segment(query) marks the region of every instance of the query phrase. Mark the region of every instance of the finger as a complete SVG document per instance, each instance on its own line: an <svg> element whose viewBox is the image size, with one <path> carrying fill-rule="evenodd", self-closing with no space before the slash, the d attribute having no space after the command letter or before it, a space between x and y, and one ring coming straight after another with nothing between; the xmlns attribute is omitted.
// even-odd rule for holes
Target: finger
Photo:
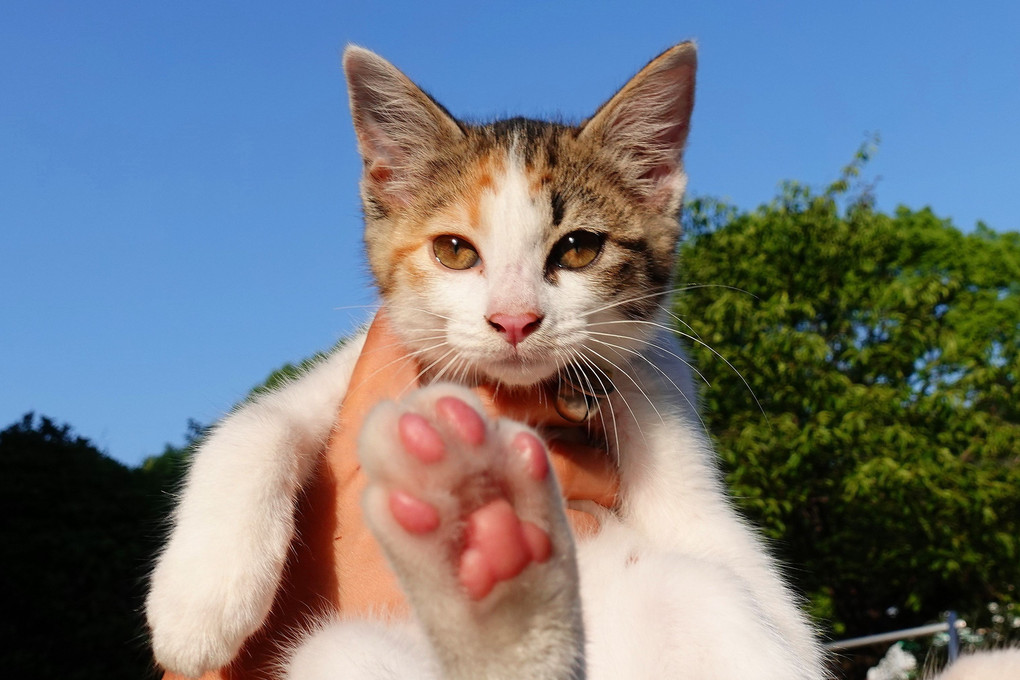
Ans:
<svg viewBox="0 0 1020 680"><path fill-rule="evenodd" d="M345 407L351 402L363 402L371 405L383 399L400 397L404 392L418 386L419 367L393 331L385 310L380 308L368 330L363 348L353 370L348 391L345 400Z"/></svg>
<svg viewBox="0 0 1020 680"><path fill-rule="evenodd" d="M582 538L593 536L598 533L601 526L599 519L594 515L590 513L569 508L566 511L567 518L573 530L575 536Z"/></svg>
<svg viewBox="0 0 1020 680"><path fill-rule="evenodd" d="M607 508L615 507L619 491L619 472L615 463L604 450L578 443L554 440L549 443L550 457L565 500L589 500Z"/></svg>
<svg viewBox="0 0 1020 680"><path fill-rule="evenodd" d="M362 483L357 478L360 474L356 453L357 449L357 440L364 417L380 402L399 399L407 391L417 386L418 365L407 353L400 340L393 331L385 310L380 308L368 329L364 344L353 369L346 394L343 399L327 452L338 485Z"/></svg>

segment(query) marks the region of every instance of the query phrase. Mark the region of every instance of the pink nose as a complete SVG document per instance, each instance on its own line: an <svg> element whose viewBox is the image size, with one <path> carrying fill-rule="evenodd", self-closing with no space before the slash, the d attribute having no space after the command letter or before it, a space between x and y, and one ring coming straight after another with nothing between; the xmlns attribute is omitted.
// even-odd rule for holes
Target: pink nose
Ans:
<svg viewBox="0 0 1020 680"><path fill-rule="evenodd" d="M514 348L529 335L538 328L543 318L533 313L515 314L508 314L496 313L487 318L488 323L508 341Z"/></svg>

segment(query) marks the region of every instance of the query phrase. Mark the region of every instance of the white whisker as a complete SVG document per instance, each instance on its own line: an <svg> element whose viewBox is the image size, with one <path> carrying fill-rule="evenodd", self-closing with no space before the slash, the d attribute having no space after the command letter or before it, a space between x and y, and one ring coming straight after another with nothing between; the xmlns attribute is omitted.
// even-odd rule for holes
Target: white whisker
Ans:
<svg viewBox="0 0 1020 680"><path fill-rule="evenodd" d="M663 312L677 323L682 325L700 340L700 337L692 326L666 306L660 304L659 307Z"/></svg>
<svg viewBox="0 0 1020 680"><path fill-rule="evenodd" d="M681 387L677 385L670 375L641 352L622 346L617 345L593 338L593 341L611 348L623 350L636 355L661 374L676 390L683 398L700 423L702 428L706 435L710 435L710 432L697 407ZM700 376L697 370L681 357L671 352L669 353L684 362L688 367Z"/></svg>
<svg viewBox="0 0 1020 680"><path fill-rule="evenodd" d="M613 362L593 349L589 347L585 349L626 377L633 383L635 387L648 402L659 418L661 422L665 422L654 403L644 391L636 379ZM630 412L633 419L643 439L645 438L641 423L633 409L626 398L621 394L621 399ZM581 354L581 358L587 363L598 369L594 364L593 360Z"/></svg>
<svg viewBox="0 0 1020 680"><path fill-rule="evenodd" d="M378 310L380 306L379 302L374 304L358 305L348 305L336 307L331 308L331 311L338 311L361 310Z"/></svg>
<svg viewBox="0 0 1020 680"><path fill-rule="evenodd" d="M624 323L632 323L648 325L676 334L693 342L704 347L719 359L725 363L741 380L763 415L768 422L768 417L761 404L747 380L744 377L733 365L728 359L701 339L661 323L637 319L632 320L617 320L593 323L592 326L603 326Z"/></svg>
<svg viewBox="0 0 1020 680"><path fill-rule="evenodd" d="M663 323L641 319L629 319L631 320L607 321L601 321L592 325L598 326L619 323L641 323L659 328L686 338L693 343L700 345L713 354L733 372L744 384L759 410L768 422L768 415L762 405L747 379L723 356L701 338L685 332L676 328L672 328Z"/></svg>
<svg viewBox="0 0 1020 680"><path fill-rule="evenodd" d="M406 353L387 362L372 372L362 384L368 384L375 376L396 364L403 361L414 362L417 357L444 345L447 343L440 343L433 346ZM375 348L368 353L369 354L397 347L403 349L403 345L399 343L395 342ZM353 389L352 392L361 386L361 384Z"/></svg>
<svg viewBox="0 0 1020 680"><path fill-rule="evenodd" d="M440 381L447 372L459 362L463 361L463 356L458 349L454 347L449 351L438 359L431 365L434 367L436 363L443 360L452 353L456 353L453 359L445 363L445 365L433 376L432 381L436 382Z"/></svg>
<svg viewBox="0 0 1020 680"><path fill-rule="evenodd" d="M692 283L673 288L671 291L677 293L706 288L720 288L737 292L749 295L756 300L760 299L758 296L744 289L730 285L722 284Z"/></svg>
<svg viewBox="0 0 1020 680"><path fill-rule="evenodd" d="M611 425L613 431L614 445L612 453L618 465L620 461L620 452L619 429L616 420L615 408L610 395L603 400L608 404L610 417L608 423L605 417L601 418L604 429L607 425ZM576 362L572 359L571 362L565 365L564 369L568 371L573 368L578 381L587 383L589 390L595 392L589 378L578 369L576 367ZM571 350L570 352L579 362L591 365L591 362L584 357L578 350ZM602 370L595 370L595 376L599 381L602 388L601 392L607 392L606 387L599 376ZM608 435L606 441L608 447Z"/></svg>
<svg viewBox="0 0 1020 680"><path fill-rule="evenodd" d="M414 379L407 384L401 392L405 392L413 385L421 380L421 378L431 371L440 363L444 361L448 357L458 351L456 347L451 347L450 349L421 369ZM448 364L441 370L445 371L449 364ZM438 379L440 376L436 375L434 379Z"/></svg>
<svg viewBox="0 0 1020 680"><path fill-rule="evenodd" d="M583 316L587 317L607 310L633 302L636 302L650 298L667 295L673 292L668 289L663 289L639 296L630 297L612 302L602 306L584 312Z"/></svg>
<svg viewBox="0 0 1020 680"><path fill-rule="evenodd" d="M445 321L454 321L454 318L428 309L420 308L415 308L414 311L432 316Z"/></svg>
<svg viewBox="0 0 1020 680"><path fill-rule="evenodd" d="M663 288L646 293L642 295L634 296L614 301L605 305L584 312L584 316L588 316L630 303L637 302L651 298L670 295L703 288L720 288L734 291L746 294L758 299L754 294L746 290L736 287L723 284L702 284L688 284L681 286L669 288Z"/></svg>
<svg viewBox="0 0 1020 680"><path fill-rule="evenodd" d="M698 376L708 387L712 385L699 370L689 361L683 355L679 354L660 344L650 342L645 344L646 347L671 356L680 361ZM595 331L588 331L588 336L600 336L625 340L633 340L633 338L626 335ZM639 351L625 346L608 343L597 338L592 337L593 341L612 346L615 348L627 351L633 354L643 356ZM649 361L646 357L645 361Z"/></svg>

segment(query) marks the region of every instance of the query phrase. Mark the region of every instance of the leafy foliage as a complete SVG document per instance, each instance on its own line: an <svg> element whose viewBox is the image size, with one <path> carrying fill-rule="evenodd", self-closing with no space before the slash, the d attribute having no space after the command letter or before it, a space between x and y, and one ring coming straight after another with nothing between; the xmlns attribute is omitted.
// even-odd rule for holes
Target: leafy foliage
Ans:
<svg viewBox="0 0 1020 680"><path fill-rule="evenodd" d="M246 399L252 399L264 393L276 390L296 379L309 370L317 363L323 360L341 347L346 342L346 338L341 338L330 350L323 352L318 352L296 364L288 362L271 372L265 380L256 386L249 393Z"/></svg>
<svg viewBox="0 0 1020 680"><path fill-rule="evenodd" d="M193 419L188 419L184 446L180 447L166 444L163 451L160 455L147 457L140 466L142 472L151 479L151 483L172 494L181 485L193 452L205 436L209 428Z"/></svg>
<svg viewBox="0 0 1020 680"><path fill-rule="evenodd" d="M765 528L822 622L836 637L864 634L938 618L941 610L1017 600L1020 564L1020 233L996 233L982 225L965 235L927 209L876 213L869 193L854 198L847 194L869 151L865 148L840 179L820 195L791 182L774 202L749 213L706 199L689 204L678 281L691 283L675 302L679 331L691 337L693 361L712 381L703 391L705 419L724 460L729 481L744 511ZM884 616L892 607L902 613L895 623ZM730 360L733 370L721 364L715 352Z"/></svg>

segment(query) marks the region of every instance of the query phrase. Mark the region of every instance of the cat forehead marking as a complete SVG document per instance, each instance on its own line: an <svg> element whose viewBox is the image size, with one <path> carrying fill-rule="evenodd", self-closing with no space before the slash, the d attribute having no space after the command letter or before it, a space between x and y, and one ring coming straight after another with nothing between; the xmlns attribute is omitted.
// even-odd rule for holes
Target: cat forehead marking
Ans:
<svg viewBox="0 0 1020 680"><path fill-rule="evenodd" d="M507 159L504 152L494 151L483 155L476 161L470 165L464 175L464 187L462 195L462 203L467 215L468 225L473 229L478 229L482 222L481 207L483 197L496 191L497 178L504 174L507 166Z"/></svg>
<svg viewBox="0 0 1020 680"><path fill-rule="evenodd" d="M549 223L549 215L544 203L536 195L534 189L535 183L520 158L508 155L500 173L493 176L491 189L481 193L478 205L478 227L491 236L497 238L505 234L512 235L513 239L500 239L500 247L518 252L530 245L542 242L542 236Z"/></svg>

